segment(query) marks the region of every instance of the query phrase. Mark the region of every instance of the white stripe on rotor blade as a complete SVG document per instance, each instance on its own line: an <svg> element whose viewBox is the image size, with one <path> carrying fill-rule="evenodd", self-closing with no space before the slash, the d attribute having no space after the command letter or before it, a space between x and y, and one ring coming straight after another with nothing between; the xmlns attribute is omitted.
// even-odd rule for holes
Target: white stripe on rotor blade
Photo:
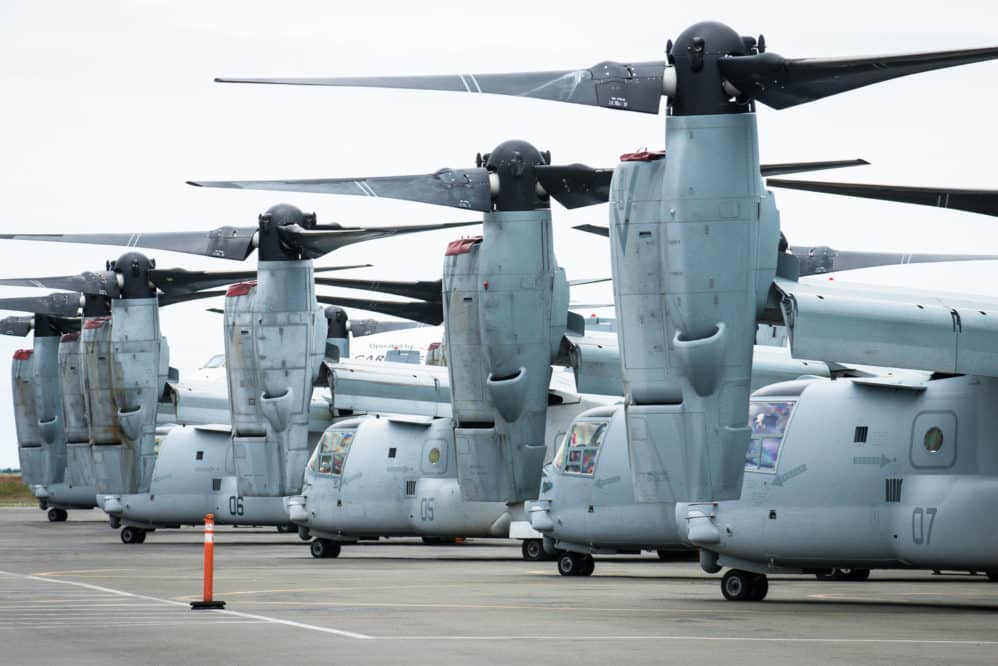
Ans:
<svg viewBox="0 0 998 666"><path fill-rule="evenodd" d="M472 92L467 80L466 81L465 75L461 74L458 74L459 77L467 92Z"/></svg>
<svg viewBox="0 0 998 666"><path fill-rule="evenodd" d="M477 93L482 93L482 90L475 77L474 74L468 74L467 76L474 85Z"/></svg>

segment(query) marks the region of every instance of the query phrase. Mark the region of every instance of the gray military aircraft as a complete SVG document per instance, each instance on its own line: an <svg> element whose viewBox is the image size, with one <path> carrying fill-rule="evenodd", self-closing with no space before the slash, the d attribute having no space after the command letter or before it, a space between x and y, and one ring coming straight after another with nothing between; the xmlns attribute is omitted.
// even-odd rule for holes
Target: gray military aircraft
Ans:
<svg viewBox="0 0 998 666"><path fill-rule="evenodd" d="M33 348L15 352L12 368L15 426L22 479L29 487L52 523L66 521L69 509L90 509L96 506L96 492L89 457L89 432L87 427L81 376L82 372L78 342L81 319L34 314L28 317L7 317L0 321L0 334L22 336L33 333ZM87 449L81 461L80 448Z"/></svg>
<svg viewBox="0 0 998 666"><path fill-rule="evenodd" d="M243 261L256 248L259 260L256 273L193 274L182 271L157 272L153 263L135 251L114 263L113 273L15 281L7 283L77 288L94 283L121 296L112 302L112 311L137 308L149 313L138 330L131 330L132 322L114 322L110 334L122 336L122 347L155 364L161 356L147 346L159 344L155 289L166 285L188 296L208 284L227 284L256 275L256 283L237 283L226 292L225 333L229 387L231 447L236 479L234 515L244 516L239 497L279 498L300 489L301 473L312 449L307 434L312 390L324 350L324 316L315 299L312 260L347 244L393 235L461 226L469 223L370 228L318 225L314 214L306 215L293 206L277 205L261 216L257 227L225 227L205 232L180 232L139 234L4 235L0 238L147 247ZM157 451L146 422L156 417L156 402L166 382L155 365L139 367L134 364L122 366L132 374L117 386L129 386L115 395L123 432L131 430L142 443L128 449L131 459L104 461L111 470L128 470L131 474L119 474L119 483L104 493L103 509L126 522L120 537L127 543L143 542L147 531L162 523L173 524L176 518L152 490ZM204 460L207 451L217 449L218 433L178 431L173 438L187 442L176 450L195 450L195 460ZM279 500L277 512L261 512L263 524L287 524ZM220 491L221 478L212 476L210 493ZM136 399L144 404L120 410ZM199 522L205 511L184 522ZM188 481L206 483L204 474Z"/></svg>

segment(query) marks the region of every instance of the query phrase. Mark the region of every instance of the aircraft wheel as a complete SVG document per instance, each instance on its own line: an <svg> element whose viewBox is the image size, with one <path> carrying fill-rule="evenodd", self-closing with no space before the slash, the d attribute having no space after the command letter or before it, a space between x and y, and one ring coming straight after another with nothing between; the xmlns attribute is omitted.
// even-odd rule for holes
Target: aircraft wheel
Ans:
<svg viewBox="0 0 998 666"><path fill-rule="evenodd" d="M300 525L297 529L298 536L300 540L305 541L309 541L311 538L310 532L308 528Z"/></svg>
<svg viewBox="0 0 998 666"><path fill-rule="evenodd" d="M868 579L870 574L870 569L833 568L830 572L815 575L820 580L845 581L863 581Z"/></svg>
<svg viewBox="0 0 998 666"><path fill-rule="evenodd" d="M582 557L582 565L579 571L578 575L583 576L590 576L593 574L595 567L595 562L592 555L586 555Z"/></svg>
<svg viewBox="0 0 998 666"><path fill-rule="evenodd" d="M146 534L144 529L129 526L122 528L120 534L121 541L126 544L132 544L143 543L145 540Z"/></svg>
<svg viewBox="0 0 998 666"><path fill-rule="evenodd" d="M524 560L531 561L540 561L548 558L544 550L543 545L543 541L540 539L525 539L522 544L522 555Z"/></svg>
<svg viewBox="0 0 998 666"><path fill-rule="evenodd" d="M67 519L68 515L67 511L62 509L54 508L50 508L47 513L47 517L50 522L63 522Z"/></svg>
<svg viewBox="0 0 998 666"><path fill-rule="evenodd" d="M310 553L315 558L335 558L340 554L341 546L338 542L327 539L317 538L310 543Z"/></svg>
<svg viewBox="0 0 998 666"><path fill-rule="evenodd" d="M44 511L48 508L48 506L47 499L38 499L39 508Z"/></svg>
<svg viewBox="0 0 998 666"><path fill-rule="evenodd" d="M998 582L998 570L991 570L986 572L988 579L993 582Z"/></svg>
<svg viewBox="0 0 998 666"><path fill-rule="evenodd" d="M109 524L112 529L119 529L121 521L119 516L109 516Z"/></svg>
<svg viewBox="0 0 998 666"><path fill-rule="evenodd" d="M750 585L750 593L749 600L754 601L762 601L766 596L768 592L768 577L764 574L758 574Z"/></svg>
<svg viewBox="0 0 998 666"><path fill-rule="evenodd" d="M730 601L743 601L752 599L753 584L757 575L743 570L731 569L723 577L721 583L722 593L725 598Z"/></svg>
<svg viewBox="0 0 998 666"><path fill-rule="evenodd" d="M581 575L580 571L584 566L583 555L569 552L564 552L559 556L557 564L558 572L563 576L576 576Z"/></svg>

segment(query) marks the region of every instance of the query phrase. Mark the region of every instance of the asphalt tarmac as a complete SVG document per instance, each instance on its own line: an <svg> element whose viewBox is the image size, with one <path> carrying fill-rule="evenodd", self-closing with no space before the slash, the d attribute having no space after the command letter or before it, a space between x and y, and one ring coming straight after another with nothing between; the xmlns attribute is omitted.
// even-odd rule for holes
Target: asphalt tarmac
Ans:
<svg viewBox="0 0 998 666"><path fill-rule="evenodd" d="M592 578L559 577L552 562L524 562L517 542L476 540L459 545L429 546L414 538L346 545L338 559L315 560L297 536L261 529L218 528L215 552L215 598L227 601L226 611L191 611L187 602L201 598L203 537L193 528L151 533L144 544L123 545L98 511L72 512L67 523L50 524L38 508L0 508L0 664L95 665L192 664L685 664L968 663L998 663L998 587L983 576L933 575L928 572L875 572L868 583L820 582L807 577L771 576L769 597L761 603L724 601L717 576L705 575L694 562L662 563L653 555L598 558Z"/></svg>

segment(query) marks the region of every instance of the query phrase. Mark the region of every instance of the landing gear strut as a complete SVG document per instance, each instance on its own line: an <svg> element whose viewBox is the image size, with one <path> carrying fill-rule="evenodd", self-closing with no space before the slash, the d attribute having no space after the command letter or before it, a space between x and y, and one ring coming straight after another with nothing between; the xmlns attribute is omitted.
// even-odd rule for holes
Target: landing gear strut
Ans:
<svg viewBox="0 0 998 666"><path fill-rule="evenodd" d="M63 522L67 520L68 514L66 510L57 508L50 508L47 513L47 517L50 522Z"/></svg>
<svg viewBox="0 0 998 666"><path fill-rule="evenodd" d="M564 552L559 556L557 565L559 574L566 576L591 576L594 570L595 564L593 557L589 554L582 554L578 553Z"/></svg>
<svg viewBox="0 0 998 666"><path fill-rule="evenodd" d="M135 544L144 543L146 536L146 530L137 527L127 526L122 528L120 534L121 541L126 544Z"/></svg>
<svg viewBox="0 0 998 666"><path fill-rule="evenodd" d="M336 558L340 554L341 548L340 543L332 540L320 538L315 538L310 545L310 553L315 558Z"/></svg>
<svg viewBox="0 0 998 666"><path fill-rule="evenodd" d="M758 574L746 571L733 569L728 571L721 580L722 593L728 601L762 601L768 593L768 580L766 574Z"/></svg>
<svg viewBox="0 0 998 666"><path fill-rule="evenodd" d="M309 541L311 538L310 532L308 528L300 525L297 529L298 536L301 541Z"/></svg>
<svg viewBox="0 0 998 666"><path fill-rule="evenodd" d="M120 516L111 515L109 518L109 524L112 529L119 529L121 522Z"/></svg>

